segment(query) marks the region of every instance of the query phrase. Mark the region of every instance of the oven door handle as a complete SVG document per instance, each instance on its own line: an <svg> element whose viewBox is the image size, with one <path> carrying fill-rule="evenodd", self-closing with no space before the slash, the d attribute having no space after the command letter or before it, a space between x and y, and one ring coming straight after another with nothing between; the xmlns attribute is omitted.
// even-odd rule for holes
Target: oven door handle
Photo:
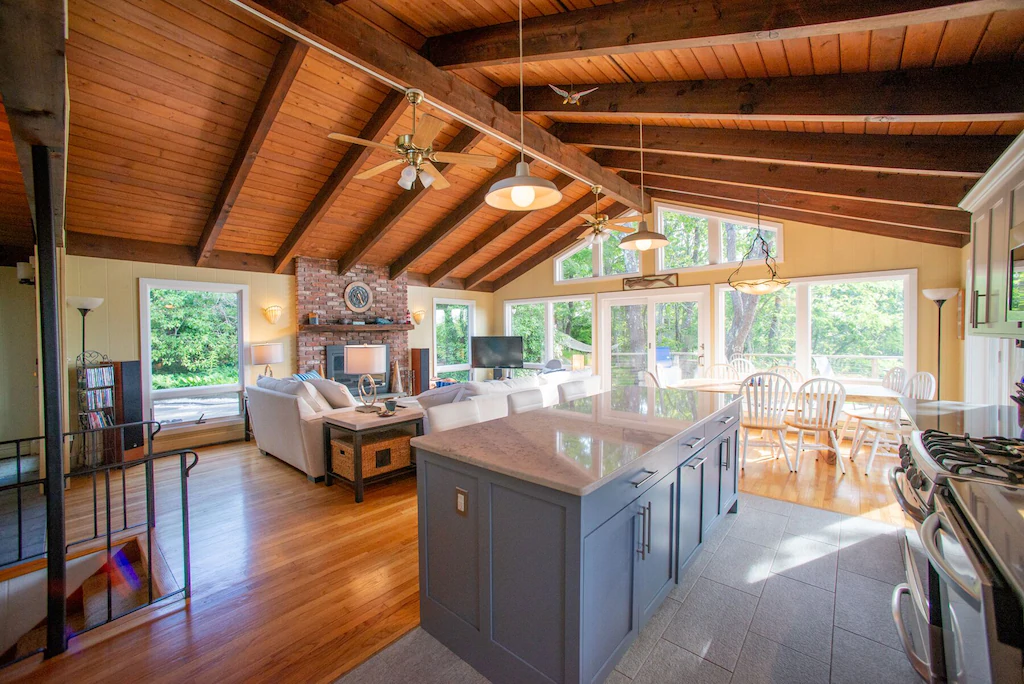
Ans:
<svg viewBox="0 0 1024 684"><path fill-rule="evenodd" d="M943 578L959 587L965 594L977 602L981 600L981 583L978 578L968 579L959 574L947 561L938 545L938 535L944 527L948 533L952 535L952 531L939 514L937 511L929 515L922 524L920 536L925 550L936 569Z"/></svg>
<svg viewBox="0 0 1024 684"><path fill-rule="evenodd" d="M913 644L903 621L901 607L901 599L904 594L911 594L909 586L904 583L895 587L891 599L891 607L893 620L904 650L914 670L927 682L932 682L933 678L930 663L922 658L914 651Z"/></svg>
<svg viewBox="0 0 1024 684"><path fill-rule="evenodd" d="M897 467L890 471L888 475L889 484L898 503L902 510L920 525L925 521L927 514L922 508L911 503L906 497L899 483L899 474L906 472L903 467Z"/></svg>

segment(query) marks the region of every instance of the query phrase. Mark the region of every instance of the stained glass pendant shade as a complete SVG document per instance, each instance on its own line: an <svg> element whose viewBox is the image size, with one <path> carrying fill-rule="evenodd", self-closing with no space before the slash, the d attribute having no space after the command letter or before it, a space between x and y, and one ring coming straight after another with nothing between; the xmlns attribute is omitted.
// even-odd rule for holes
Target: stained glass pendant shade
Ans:
<svg viewBox="0 0 1024 684"><path fill-rule="evenodd" d="M756 295L767 295L783 289L789 285L791 281L778 277L776 260L770 246L764 238L760 224L760 190L758 190L757 201L757 232L749 248L737 268L729 277L728 282L731 287L742 293ZM762 255L768 272L768 278L741 280L736 278L746 261L755 255L759 260Z"/></svg>

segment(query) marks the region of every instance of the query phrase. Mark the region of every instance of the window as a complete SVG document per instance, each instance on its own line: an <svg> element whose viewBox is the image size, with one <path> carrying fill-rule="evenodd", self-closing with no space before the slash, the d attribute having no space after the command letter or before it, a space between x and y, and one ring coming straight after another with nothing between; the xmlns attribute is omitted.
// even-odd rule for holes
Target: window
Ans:
<svg viewBox="0 0 1024 684"><path fill-rule="evenodd" d="M473 332L474 302L468 300L434 299L434 367L436 376L464 382L469 380L471 376L470 342Z"/></svg>
<svg viewBox="0 0 1024 684"><path fill-rule="evenodd" d="M589 297L566 297L534 300L507 301L505 307L505 329L507 335L522 336L524 340L524 367L538 369L551 359L559 359L566 368L579 368L592 366L593 342L593 300Z"/></svg>
<svg viewBox="0 0 1024 684"><path fill-rule="evenodd" d="M627 233L607 231L608 239L603 242L588 243L581 239L555 259L555 282L566 282L589 278L612 277L640 274L640 261L639 252L632 250L625 250L620 247L621 240Z"/></svg>
<svg viewBox="0 0 1024 684"><path fill-rule="evenodd" d="M244 370L244 352L248 286L140 279L140 320L144 393L152 418L167 426L234 420L241 417Z"/></svg>
<svg viewBox="0 0 1024 684"><path fill-rule="evenodd" d="M750 248L757 231L757 223L747 218L656 202L655 211L657 227L669 240L669 245L658 251L658 271L673 271L735 263L742 260ZM761 232L777 260L782 262L781 224L761 220ZM761 254L751 254L751 259L761 258Z"/></svg>
<svg viewBox="0 0 1024 684"><path fill-rule="evenodd" d="M916 365L916 271L893 271L888 272L794 279L791 285L780 292L759 297L736 292L727 285L716 285L719 325L717 357L720 363L739 357L747 358L762 371L777 365L794 365L807 377L822 376L865 381L879 381L890 368L899 365L914 373Z"/></svg>

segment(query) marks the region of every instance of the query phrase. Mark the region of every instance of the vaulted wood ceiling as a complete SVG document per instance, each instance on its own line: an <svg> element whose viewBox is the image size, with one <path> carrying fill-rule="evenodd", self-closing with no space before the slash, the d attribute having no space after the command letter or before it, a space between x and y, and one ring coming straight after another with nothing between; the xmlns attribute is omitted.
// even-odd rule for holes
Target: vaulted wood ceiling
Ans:
<svg viewBox="0 0 1024 684"><path fill-rule="evenodd" d="M491 209L481 199L492 179L510 173L517 156L518 69L514 61L516 1L390 0L270 0L68 0L67 68L70 99L66 223L69 253L263 271L288 271L296 254L336 259L343 270L360 261L408 274L413 282L488 290L500 287L573 241L580 231L575 215L589 205L589 181L609 188L601 207L617 212L641 207L637 120L645 120L647 195L729 210L753 212L760 187L766 216L939 244L963 245L969 232L968 216L955 205L1024 125L1024 0L895 0L855 3L736 0L718 4L672 0L525 0L527 145L537 156L532 172L563 186L564 201L548 210L517 215ZM447 122L436 148L497 155L497 169L447 168L451 189L401 191L396 170L369 180L354 180L355 173L386 159L381 153L328 140L331 131L388 141L412 128L411 110L394 85L423 87L430 103L420 108ZM0 246L31 244L28 206L4 118L0 118ZM578 106L563 105L546 84L598 89Z"/></svg>

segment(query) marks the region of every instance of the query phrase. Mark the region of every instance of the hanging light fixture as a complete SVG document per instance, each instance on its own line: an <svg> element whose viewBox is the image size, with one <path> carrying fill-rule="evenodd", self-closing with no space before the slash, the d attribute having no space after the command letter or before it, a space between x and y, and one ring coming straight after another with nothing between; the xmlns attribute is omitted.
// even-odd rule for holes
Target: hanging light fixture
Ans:
<svg viewBox="0 0 1024 684"><path fill-rule="evenodd" d="M779 278L777 272L777 263L766 240L764 239L760 223L760 189L757 189L757 231L755 237L736 270L729 276L728 284L736 290L745 294L760 295L770 294L785 288L790 284L790 280ZM769 274L768 278L748 280L734 280L748 258L754 253L755 249L759 249L764 258Z"/></svg>
<svg viewBox="0 0 1024 684"><path fill-rule="evenodd" d="M623 249L639 251L645 251L662 248L668 245L669 241L665 235L649 229L647 218L647 213L641 217L637 231L623 238L618 245ZM644 189L643 131L643 121L641 117L640 122L640 171L641 181L640 186L641 198L643 197Z"/></svg>
<svg viewBox="0 0 1024 684"><path fill-rule="evenodd" d="M522 27L523 23L522 8L522 0L519 0L519 84L521 109L520 114L520 148L521 158L516 167L516 174L512 177L495 182L490 188L485 198L487 204L498 209L509 211L531 211L550 207L561 201L562 195L552 181L530 175L529 165L525 160L524 124L525 116L524 109L523 46Z"/></svg>

